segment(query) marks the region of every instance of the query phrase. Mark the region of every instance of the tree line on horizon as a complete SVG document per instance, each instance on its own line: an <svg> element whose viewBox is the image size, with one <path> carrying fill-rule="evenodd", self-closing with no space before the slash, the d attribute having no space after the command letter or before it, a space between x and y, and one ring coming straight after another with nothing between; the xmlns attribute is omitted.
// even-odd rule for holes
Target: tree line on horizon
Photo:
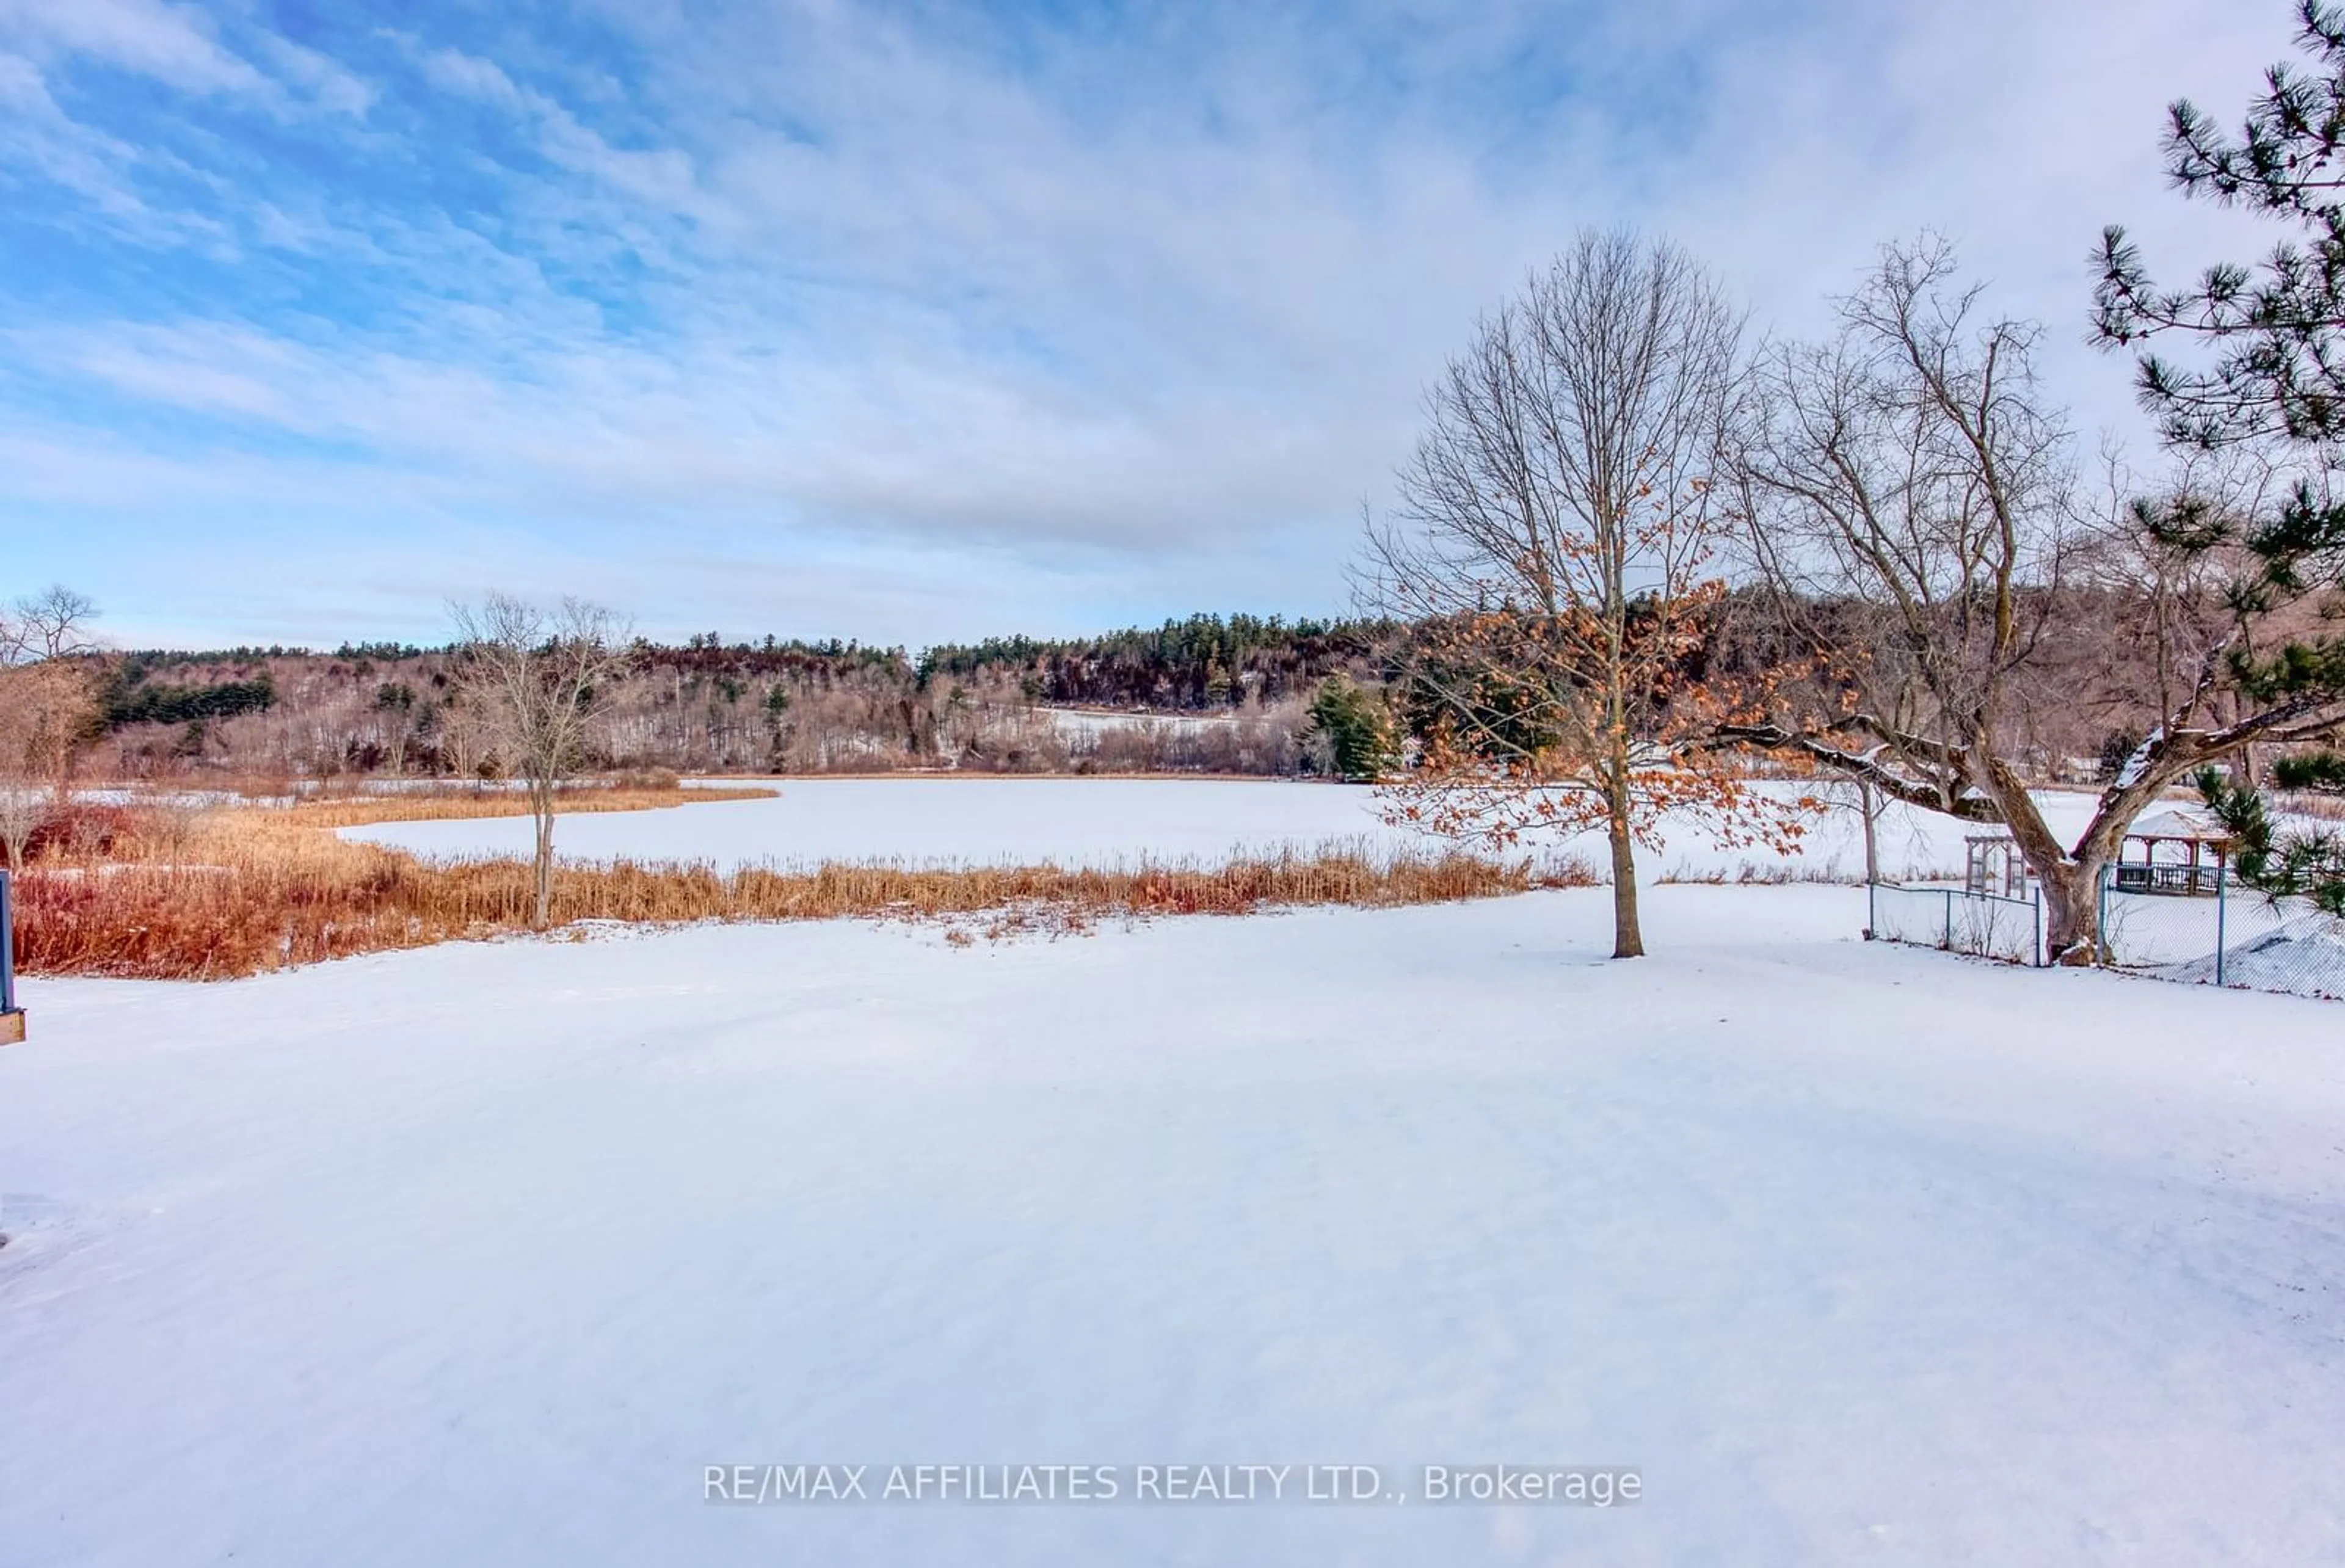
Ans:
<svg viewBox="0 0 2345 1568"><path fill-rule="evenodd" d="M969 644L936 644L916 658L898 648L840 641L727 640L707 632L672 645L631 636L598 703L594 765L718 772L854 772L944 767L1016 772L1196 771L1279 775L1312 771L1325 760L1308 719L1319 689L1334 675L1377 683L1383 629L1359 622L1203 614L1083 638L1003 637ZM446 646L348 642L330 652L279 646L208 651L69 649L50 672L74 671L75 754L92 776L408 774L474 777L499 768L465 708L461 638ZM1218 721L1101 730L1057 723L1051 709L1079 708Z"/></svg>
<svg viewBox="0 0 2345 1568"><path fill-rule="evenodd" d="M1436 706L1409 675L1436 624L1202 614L1086 638L1007 637L933 647L918 658L884 645L695 635L676 645L631 638L594 758L598 766L745 772L959 765L1010 771L1071 771L1088 759L1111 771L1320 772L1366 779L1388 771L1425 740ZM450 678L460 647L348 642L329 652L284 646L108 652L86 645L68 656L85 674L80 756L91 776L128 779L195 774L476 776L490 759L468 744ZM2016 713L2010 742L2035 777L2083 783L2106 775L2143 735L2152 707L2134 695L2151 676L2145 665L2099 703L2050 703ZM1036 712L1052 707L1259 723L1280 729L1285 742L1244 756L1219 754L1210 735L1176 746L1173 728L1109 758L1024 735ZM1777 635L1752 589L1723 595L1682 660L1683 680L1755 679L1799 656ZM2115 598L2096 613L2072 617L2066 663L2122 667L2135 651ZM1850 611L1819 602L1809 613L1821 622Z"/></svg>

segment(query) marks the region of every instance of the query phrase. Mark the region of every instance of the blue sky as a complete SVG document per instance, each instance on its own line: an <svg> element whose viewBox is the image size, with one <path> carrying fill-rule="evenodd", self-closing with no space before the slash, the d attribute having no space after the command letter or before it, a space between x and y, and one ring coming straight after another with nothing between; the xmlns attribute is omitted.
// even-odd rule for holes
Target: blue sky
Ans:
<svg viewBox="0 0 2345 1568"><path fill-rule="evenodd" d="M1582 224L1633 224L1700 253L1767 330L1811 330L1881 240L1932 226L1954 235L2002 307L2051 326L2050 380L2080 420L2143 441L2121 364L2082 348L2087 251L2104 221L2126 220L2171 272L2267 241L2164 191L2155 147L2164 102L2185 94L2231 118L2290 31L2285 0L1585 0L1577 4L860 5L780 0L0 0L0 595L66 581L99 599L113 639L132 645L445 638L444 602L494 588L608 602L656 634L845 636L909 644L994 632L1081 631L1203 609L1342 611L1345 559L1415 431L1420 390L1484 309Z"/></svg>

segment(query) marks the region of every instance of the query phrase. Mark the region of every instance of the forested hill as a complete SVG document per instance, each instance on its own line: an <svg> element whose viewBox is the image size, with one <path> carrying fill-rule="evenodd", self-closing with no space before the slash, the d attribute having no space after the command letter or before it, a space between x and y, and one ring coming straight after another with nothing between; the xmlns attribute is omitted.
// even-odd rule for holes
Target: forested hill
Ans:
<svg viewBox="0 0 2345 1568"><path fill-rule="evenodd" d="M932 646L915 659L903 649L842 641L727 640L718 632L693 635L678 645L646 642L637 647L637 668L714 678L905 685L922 692L939 683L990 690L1009 686L1031 703L1135 709L1203 711L1306 696L1331 673L1373 677L1378 648L1389 646L1399 629L1386 621L1297 618L1204 614L1088 636L1053 639L1015 635ZM330 652L284 647L135 652L119 655L114 680L117 720L163 715L154 710L186 703L197 690L273 666L301 665L320 674L362 680L379 672L393 677L401 666L436 667L448 650L388 642L346 643ZM258 688L235 708L269 704Z"/></svg>
<svg viewBox="0 0 2345 1568"><path fill-rule="evenodd" d="M1125 708L1205 710L1306 694L1328 675L1338 673L1365 673L1377 648L1389 642L1397 629L1387 621L1264 618L1241 613L1225 617L1205 614L1081 639L992 638L972 644L941 644L929 649L918 664L920 680L1009 677L1018 682L1030 701Z"/></svg>
<svg viewBox="0 0 2345 1568"><path fill-rule="evenodd" d="M1413 633L1394 622L1203 615L1081 638L1004 637L933 646L916 657L900 648L837 641L732 640L704 632L677 644L638 643L629 673L604 696L602 762L702 771L866 771L939 766L1010 771L1203 771L1284 774L1324 764L1311 750L1313 699L1331 676L1347 676L1408 728L1416 714L1396 659ZM365 642L326 652L280 647L90 654L97 772L127 776L193 766L239 772L474 774L486 755L450 680L449 650ZM2011 744L2044 777L2092 772L2139 744L2157 671L2145 650L2120 630L2135 621L2122 603L2094 603L2056 623L2038 655L2047 677L2014 695ZM1730 676L1748 684L1800 677L1812 652L1765 635L1746 595L1737 595L1687 669L1690 678ZM1811 628L1844 646L1838 663L1862 656L1867 628L1843 606L1812 604ZM1054 712L1077 707L1185 716L1180 724L1099 729Z"/></svg>
<svg viewBox="0 0 2345 1568"><path fill-rule="evenodd" d="M694 770L857 771L944 766L1016 771L1201 771L1282 774L1306 768L1307 707L1317 686L1335 673L1373 682L1395 629L1374 622L1200 615L1160 626L1067 640L1011 637L935 647L915 659L903 649L840 641L729 640L716 632L635 647L629 673L604 699L601 763ZM346 771L472 774L485 756L451 681L450 649L371 642L320 652L285 646L90 654L98 772L130 776L189 767L310 774ZM1053 723L1047 709L1071 705L1218 715L1227 723L1104 733Z"/></svg>

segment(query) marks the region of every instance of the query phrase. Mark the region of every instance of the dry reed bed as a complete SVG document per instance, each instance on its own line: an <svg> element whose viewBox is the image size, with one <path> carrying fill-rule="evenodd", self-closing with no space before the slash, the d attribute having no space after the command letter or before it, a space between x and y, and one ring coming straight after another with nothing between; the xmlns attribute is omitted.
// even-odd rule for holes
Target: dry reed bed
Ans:
<svg viewBox="0 0 2345 1568"><path fill-rule="evenodd" d="M290 824L328 830L399 821L488 818L529 815L527 795L519 790L459 790L443 792L406 792L306 799L288 805L265 809ZM584 786L562 790L557 798L561 814L647 810L690 804L776 797L780 792L771 787L634 788L621 786Z"/></svg>
<svg viewBox="0 0 2345 1568"><path fill-rule="evenodd" d="M2301 793L2277 796L2276 804L2282 814L2331 823L2345 823L2345 797Z"/></svg>
<svg viewBox="0 0 2345 1568"><path fill-rule="evenodd" d="M117 836L107 854L31 867L18 883L18 959L25 973L166 979L228 979L310 962L528 930L533 904L531 867L518 859L429 863L385 847L343 843L325 829L344 824L339 806L374 807L371 800L215 813L190 830L133 815L141 831ZM1594 881L1579 864L1498 864L1456 852L1387 857L1322 848L1218 865L923 868L884 864L755 866L724 873L701 864L619 862L557 867L553 924L603 921L653 925L864 917L958 920L992 916L987 934L1082 928L1098 920L1189 914L1238 915L1278 905L1391 906L1490 896ZM726 791L694 791L692 800L725 798Z"/></svg>

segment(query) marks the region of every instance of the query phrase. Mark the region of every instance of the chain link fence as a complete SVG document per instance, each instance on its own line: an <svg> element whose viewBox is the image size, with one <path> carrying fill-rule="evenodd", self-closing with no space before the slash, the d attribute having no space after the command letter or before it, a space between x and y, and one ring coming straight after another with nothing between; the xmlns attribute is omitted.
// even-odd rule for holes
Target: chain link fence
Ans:
<svg viewBox="0 0 2345 1568"><path fill-rule="evenodd" d="M2105 962L2127 972L2167 980L2345 1000L2345 922L2303 899L2275 899L2233 883L2217 867L2193 868L2190 877L2144 877L2138 866L2112 866L2104 871L2098 899ZM1956 885L1914 886L1873 882L1868 886L1868 937L2034 966L2044 963L2044 917L2040 892L2021 899L1969 892Z"/></svg>
<svg viewBox="0 0 2345 1568"><path fill-rule="evenodd" d="M1916 886L1868 883L1868 936L1873 939L1905 943L2031 966L2043 962L2043 916L2040 895L2021 899L1966 892L1960 887Z"/></svg>
<svg viewBox="0 0 2345 1568"><path fill-rule="evenodd" d="M2188 892L2147 889L2115 867L2105 873L2100 895L2100 922L2106 961L2118 968L2168 980L2345 999L2345 921L2323 912L2307 899L2274 899L2211 873L2204 885Z"/></svg>

